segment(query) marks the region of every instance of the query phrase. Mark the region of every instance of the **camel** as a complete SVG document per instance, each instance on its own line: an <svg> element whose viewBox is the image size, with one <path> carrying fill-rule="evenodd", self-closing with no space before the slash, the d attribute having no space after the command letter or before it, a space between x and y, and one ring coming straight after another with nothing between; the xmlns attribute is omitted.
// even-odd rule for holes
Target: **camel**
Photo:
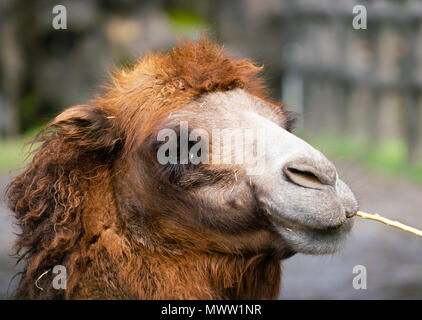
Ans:
<svg viewBox="0 0 422 320"><path fill-rule="evenodd" d="M23 172L13 179L7 190L8 202L21 230L16 241L17 255L25 264L15 297L19 299L275 299L280 295L281 261L297 253L314 254L330 254L340 249L353 225L353 217L358 209L357 201L348 186L339 178L335 167L322 153L291 133L292 116L282 104L270 98L260 74L262 68L248 60L229 57L222 48L210 40L204 38L197 42L183 41L166 53L151 53L141 58L133 68L115 71L105 91L87 104L67 108L49 124L36 139L40 146ZM188 135L197 129L212 136L212 129L246 128L265 133L259 143L265 152L254 152L258 147L257 139L244 143L243 147L252 146L255 162L215 161L187 162L180 149L165 150L164 156L176 150L176 162L162 163L157 155L164 143L181 141L182 121L188 124ZM57 289L52 285L55 275L51 270L58 265L66 269L66 289ZM207 144L200 154L214 160L221 152L219 147ZM249 170L258 163L260 170ZM174 133L162 136L163 130ZM189 147L195 142L188 139Z"/></svg>

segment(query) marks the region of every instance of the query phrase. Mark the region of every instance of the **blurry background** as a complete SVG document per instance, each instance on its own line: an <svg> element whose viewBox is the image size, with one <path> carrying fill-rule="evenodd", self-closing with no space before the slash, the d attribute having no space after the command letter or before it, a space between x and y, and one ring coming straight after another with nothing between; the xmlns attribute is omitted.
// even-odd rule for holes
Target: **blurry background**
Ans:
<svg viewBox="0 0 422 320"><path fill-rule="evenodd" d="M340 173L358 196L362 210L383 215L422 229L422 1L287 0L232 0L228 1L176 0L135 1L123 0L84 1L80 0L49 1L1 0L0 5L0 193L24 164L25 143L61 110L72 105L83 103L93 97L115 66L129 66L147 50L166 50L183 37L197 39L202 31L207 30L234 56L246 56L265 66L264 74L275 98L284 100L287 108L301 114L295 132L328 155L338 167ZM422 298L422 238L371 221L359 220L344 250L333 256L295 256L284 263L283 289L280 299L302 298L343 299ZM0 201L0 298L8 298L18 282L9 280L21 268L12 257L13 220L4 203ZM366 5L368 16L366 31L352 28L353 7L358 4ZM67 30L56 30L52 27L53 7L59 4L67 8ZM367 290L355 290L352 285L354 265L364 265L367 269Z"/></svg>

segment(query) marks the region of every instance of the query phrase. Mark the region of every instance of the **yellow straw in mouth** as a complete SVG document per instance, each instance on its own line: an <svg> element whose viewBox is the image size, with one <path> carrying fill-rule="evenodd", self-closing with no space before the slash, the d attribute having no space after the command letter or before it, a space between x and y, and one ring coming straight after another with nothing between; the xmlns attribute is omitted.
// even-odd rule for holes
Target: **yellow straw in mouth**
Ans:
<svg viewBox="0 0 422 320"><path fill-rule="evenodd" d="M356 215L363 218L368 219L374 220L385 224L390 226L395 227L408 232L412 233L421 237L422 237L422 231L412 227L403 224L397 221L394 221L383 217L378 214L370 214L365 212L359 211L356 214Z"/></svg>

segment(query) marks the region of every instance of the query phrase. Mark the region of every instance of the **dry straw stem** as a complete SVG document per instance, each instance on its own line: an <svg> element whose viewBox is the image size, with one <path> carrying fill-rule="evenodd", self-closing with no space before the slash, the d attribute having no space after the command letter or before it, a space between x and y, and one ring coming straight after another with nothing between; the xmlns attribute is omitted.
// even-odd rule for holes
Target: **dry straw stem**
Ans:
<svg viewBox="0 0 422 320"><path fill-rule="evenodd" d="M359 211L358 211L356 215L366 219L369 219L384 223L384 224L395 227L422 237L422 231L412 227L403 224L397 221L394 221L383 217L378 214L370 214L365 212Z"/></svg>

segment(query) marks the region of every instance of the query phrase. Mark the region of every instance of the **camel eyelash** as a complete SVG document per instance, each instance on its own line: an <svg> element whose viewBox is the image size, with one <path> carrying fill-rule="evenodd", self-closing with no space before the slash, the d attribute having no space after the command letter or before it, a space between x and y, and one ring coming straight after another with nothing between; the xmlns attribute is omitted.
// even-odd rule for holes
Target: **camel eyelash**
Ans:
<svg viewBox="0 0 422 320"><path fill-rule="evenodd" d="M293 111L290 111L284 110L284 119L283 128L286 130L290 132L295 128L295 124L296 124L299 117L299 114Z"/></svg>

